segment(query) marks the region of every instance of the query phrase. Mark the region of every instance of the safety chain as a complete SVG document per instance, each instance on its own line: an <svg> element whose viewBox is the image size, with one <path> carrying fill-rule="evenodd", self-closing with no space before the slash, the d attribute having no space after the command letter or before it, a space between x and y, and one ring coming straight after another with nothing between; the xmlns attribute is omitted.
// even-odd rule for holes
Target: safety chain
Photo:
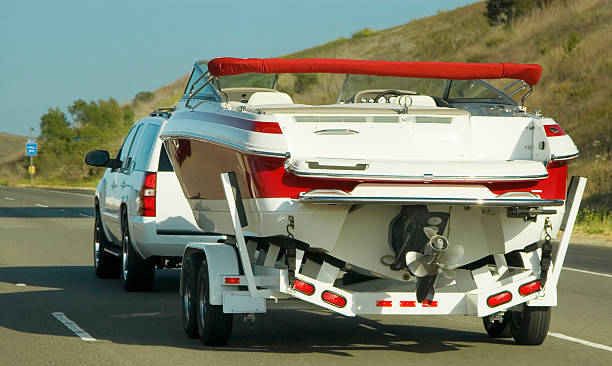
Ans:
<svg viewBox="0 0 612 366"><path fill-rule="evenodd" d="M288 278L290 287L293 287L295 282L296 260L296 243L293 235L289 230L294 228L294 217L289 215L288 219L288 223L286 227L287 235L289 240L287 246L285 259L285 263L288 269Z"/></svg>
<svg viewBox="0 0 612 366"><path fill-rule="evenodd" d="M540 279L541 287L543 288L546 282L548 273L552 259L552 255L553 249L551 241L551 236L549 230L552 230L552 224L547 216L545 220L544 227L545 235L544 242L542 246L542 253L540 267L541 265L541 270Z"/></svg>

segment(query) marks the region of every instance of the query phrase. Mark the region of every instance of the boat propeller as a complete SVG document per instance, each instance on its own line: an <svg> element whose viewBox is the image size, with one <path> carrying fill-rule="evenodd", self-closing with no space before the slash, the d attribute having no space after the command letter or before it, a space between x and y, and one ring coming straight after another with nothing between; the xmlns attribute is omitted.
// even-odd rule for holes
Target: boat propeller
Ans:
<svg viewBox="0 0 612 366"><path fill-rule="evenodd" d="M424 253L412 251L407 252L405 258L408 269L417 277L417 299L420 303L424 300L432 300L434 295L433 286L438 274L442 273L447 279L453 279L456 275L453 269L458 267L464 255L464 248L460 245L454 244L450 244L447 238L438 234L436 226L427 226L422 229L429 239L427 244Z"/></svg>

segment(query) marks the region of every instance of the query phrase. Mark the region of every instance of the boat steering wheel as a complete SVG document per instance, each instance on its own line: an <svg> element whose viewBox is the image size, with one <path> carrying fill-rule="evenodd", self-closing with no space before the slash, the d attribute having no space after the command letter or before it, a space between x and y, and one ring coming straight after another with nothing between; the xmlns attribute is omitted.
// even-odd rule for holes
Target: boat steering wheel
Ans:
<svg viewBox="0 0 612 366"><path fill-rule="evenodd" d="M379 98L380 98L386 95L391 94L399 96L402 95L416 95L419 93L411 92L401 91L393 89L387 89L389 90L385 90L379 93L374 97L374 101L377 102Z"/></svg>

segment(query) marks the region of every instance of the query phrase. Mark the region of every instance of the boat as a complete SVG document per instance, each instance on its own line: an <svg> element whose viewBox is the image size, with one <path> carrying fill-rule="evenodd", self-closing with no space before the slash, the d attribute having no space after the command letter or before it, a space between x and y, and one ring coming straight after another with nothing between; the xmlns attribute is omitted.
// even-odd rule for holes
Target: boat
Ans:
<svg viewBox="0 0 612 366"><path fill-rule="evenodd" d="M304 253L302 273L307 273L304 262L330 263L358 281L385 278L412 284L419 304L430 302L447 287L457 286L459 276L479 268L489 268L499 278L508 267L538 268L535 278L541 278L540 261L550 256L547 245L564 225L568 163L578 157L577 147L556 121L524 106L543 70L536 64L415 62L324 59L264 59L223 57L196 62L183 96L160 134L197 223L203 232L232 236L236 234L220 175L231 171L234 175L244 218L244 237L259 250L277 245L293 278L296 248ZM278 90L279 78L296 78L303 74L328 74L341 79L336 102L318 105L294 103L300 97ZM331 85L314 84L324 90Z"/></svg>

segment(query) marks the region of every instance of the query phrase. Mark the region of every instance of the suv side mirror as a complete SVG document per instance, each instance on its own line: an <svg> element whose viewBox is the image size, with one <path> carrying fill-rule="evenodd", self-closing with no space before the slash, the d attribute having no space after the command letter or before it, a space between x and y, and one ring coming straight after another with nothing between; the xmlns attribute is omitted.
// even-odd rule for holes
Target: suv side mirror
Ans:
<svg viewBox="0 0 612 366"><path fill-rule="evenodd" d="M118 159L111 159L108 152L104 150L94 150L89 152L88 152L85 158L85 163L92 166L105 167L109 167L113 169L119 168L122 165Z"/></svg>

